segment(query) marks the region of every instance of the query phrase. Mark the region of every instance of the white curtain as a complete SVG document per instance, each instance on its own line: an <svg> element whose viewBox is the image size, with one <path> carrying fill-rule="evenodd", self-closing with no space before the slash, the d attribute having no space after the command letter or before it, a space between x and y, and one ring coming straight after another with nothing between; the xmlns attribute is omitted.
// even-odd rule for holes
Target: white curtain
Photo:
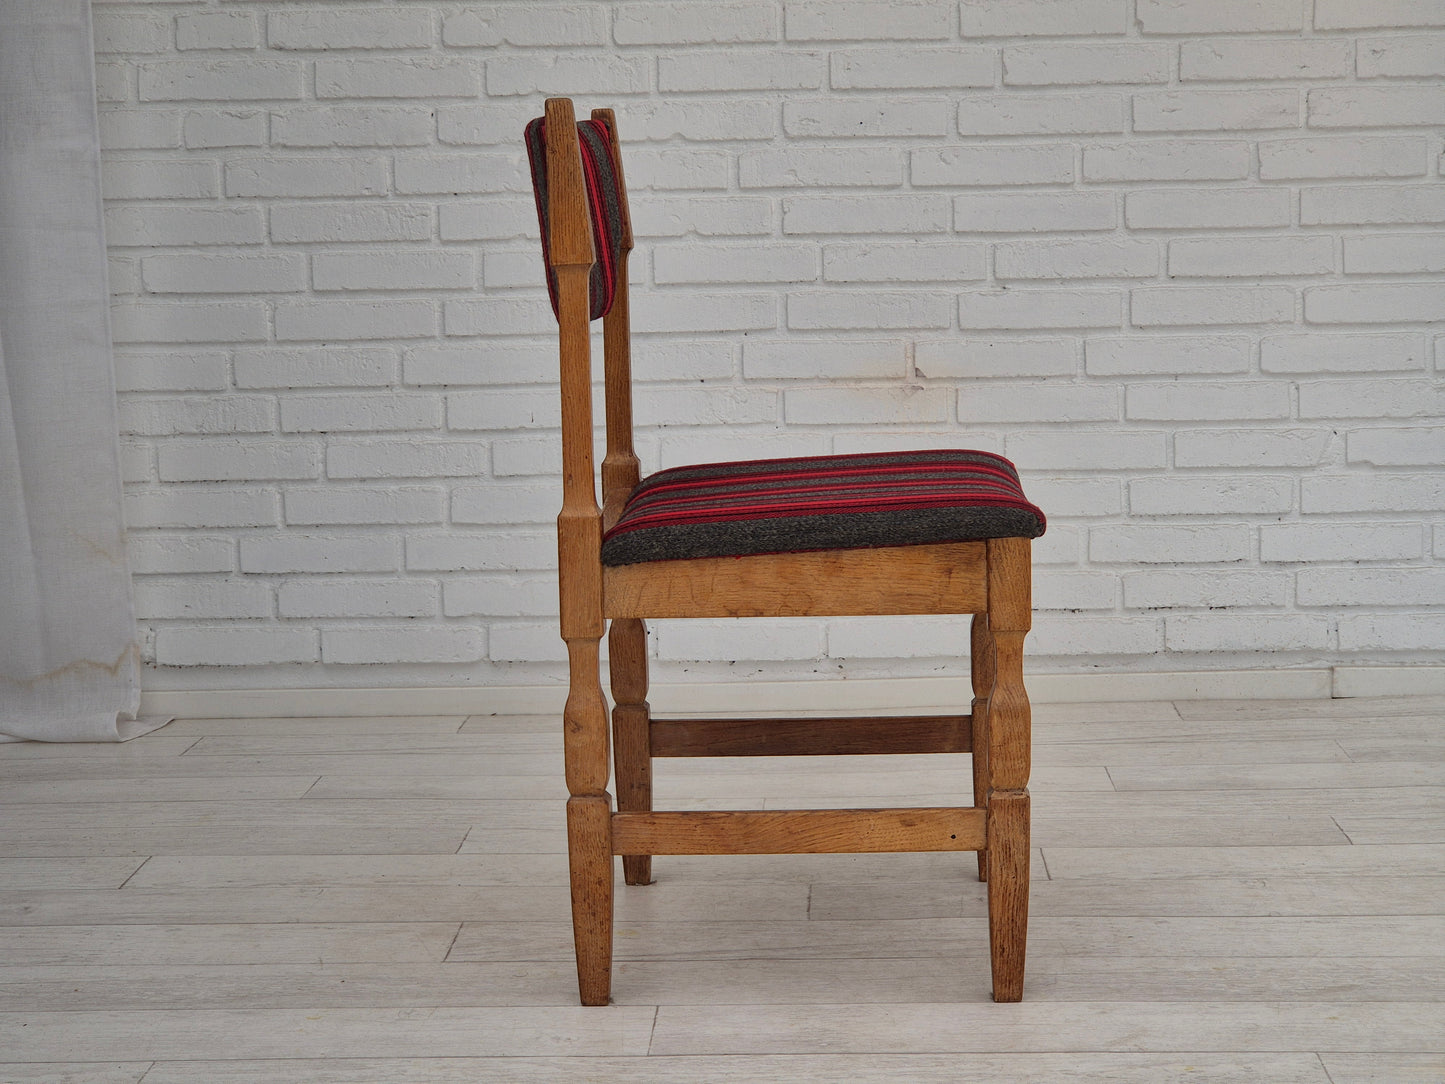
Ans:
<svg viewBox="0 0 1445 1084"><path fill-rule="evenodd" d="M139 655L122 523L116 405L110 345L89 0L0 0L0 740L117 741L149 728L135 719L140 702Z"/></svg>

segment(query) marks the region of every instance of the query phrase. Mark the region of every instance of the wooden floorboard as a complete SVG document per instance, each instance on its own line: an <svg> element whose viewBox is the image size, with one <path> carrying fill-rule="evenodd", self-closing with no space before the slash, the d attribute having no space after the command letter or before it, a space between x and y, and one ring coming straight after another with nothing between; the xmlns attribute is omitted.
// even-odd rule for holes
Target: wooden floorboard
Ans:
<svg viewBox="0 0 1445 1084"><path fill-rule="evenodd" d="M597 1057L585 1059L545 1057L482 1059L457 1058L206 1061L95 1067L95 1075L63 1078L91 1084L135 1084L144 1072L144 1084L299 1084L354 1084L358 1081L404 1081L410 1084L555 1084L560 1081L623 1082L630 1084L839 1084L956 1084L960 1081L1047 1081L1053 1084L1195 1084L1332 1084L1318 1056L1295 1054L1213 1054L1163 1055L1126 1053L1109 1055L1043 1054L854 1055ZM27 1075L28 1066L0 1066L4 1080L24 1084L56 1084L58 1075ZM1421 1084L1426 1076L1335 1078L1353 1084Z"/></svg>
<svg viewBox="0 0 1445 1084"><path fill-rule="evenodd" d="M1382 879L1347 875L1289 875L1260 878L1218 875L1145 880L1126 878L1034 882L1029 910L1032 916L1148 916L1219 918L1256 916L1385 915L1437 915L1445 895L1445 877L1406 877ZM951 881L853 884L814 883L809 900L808 916L815 921L860 921L911 918L956 917L976 913L983 902L983 885L961 886Z"/></svg>
<svg viewBox="0 0 1445 1084"><path fill-rule="evenodd" d="M725 1013L708 1006L661 1005L649 1052L656 1054L867 1053L880 1050L901 1053L952 1052L1052 1052L1177 1051L1186 1046L1201 1051L1425 1052L1438 1048L1445 1033L1445 1005L1402 1002L1357 1004L1344 1014L1337 1003L1191 1003L1187 1014L1174 1004L1023 1002L1004 1028L996 1027L997 1007L983 1004L914 1004L904 1011L890 1005L733 1006Z"/></svg>
<svg viewBox="0 0 1445 1084"><path fill-rule="evenodd" d="M576 980L572 961L465 963L455 959L442 962L194 964L22 965L0 968L0 1011L242 1008L262 1004L275 1008L566 1005ZM1029 1000L1083 1002L1255 1002L1266 999L1340 1003L1445 1000L1445 959L1386 957L1110 957L1062 955L1034 960L1029 969ZM759 960L626 960L617 964L614 993L617 1004L820 1004L844 998L856 1004L972 1003L988 997L988 978L977 957L934 957L795 959L760 969Z"/></svg>
<svg viewBox="0 0 1445 1084"><path fill-rule="evenodd" d="M656 859L653 886L620 886L613 1007L579 1008L571 952L559 724L555 718L476 715L348 719L186 719L122 746L0 745L0 1082L7 1084L238 1084L598 1080L651 1084L703 1082L1108 1081L1120 1084L1440 1084L1445 1081L1445 697L1367 700L1041 705L1036 712L1032 911L1025 1002L1007 1007L990 1003L983 892L968 854L671 856ZM660 761L658 807L704 810L938 805L968 796L968 756Z"/></svg>
<svg viewBox="0 0 1445 1084"><path fill-rule="evenodd" d="M1445 920L1438 916L1218 917L1206 922L1201 917L1045 917L1030 918L1029 950L1045 955L1234 957L1238 955L1364 957L1410 956L1420 952L1437 954L1445 943ZM986 927L982 916L958 919L854 921L628 922L614 949L618 960L752 959L775 960L869 957L923 958L937 953L965 958L987 957ZM563 960L572 958L571 929L565 922L498 922L465 923L447 959L459 961Z"/></svg>

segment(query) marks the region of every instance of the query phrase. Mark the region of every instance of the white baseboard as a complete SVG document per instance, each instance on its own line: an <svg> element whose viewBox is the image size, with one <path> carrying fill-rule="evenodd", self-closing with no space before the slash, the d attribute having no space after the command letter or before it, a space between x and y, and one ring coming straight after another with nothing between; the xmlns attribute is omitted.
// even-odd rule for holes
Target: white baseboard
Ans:
<svg viewBox="0 0 1445 1084"><path fill-rule="evenodd" d="M256 689L149 691L142 694L141 714L191 718L298 718L516 714L542 714L560 712L567 690L559 686L477 686L469 687Z"/></svg>
<svg viewBox="0 0 1445 1084"><path fill-rule="evenodd" d="M1427 695L1445 695L1445 666L1379 666L1375 667L1336 667L1333 671L1333 697L1373 697Z"/></svg>
<svg viewBox="0 0 1445 1084"><path fill-rule="evenodd" d="M1027 682L1030 700L1043 703L1173 700L1300 699L1329 698L1332 694L1331 673L1328 668L1292 670L1243 670L1110 674L1106 673L1028 675Z"/></svg>
<svg viewBox="0 0 1445 1084"><path fill-rule="evenodd" d="M1027 680L1031 699L1037 703L1220 699L1288 699L1445 694L1445 666L1415 667L1345 667L1296 670L1247 670L1151 673L1032 674ZM560 713L566 694L561 686L445 687L441 688L160 690L143 693L142 714L194 718L220 718L542 714ZM929 677L901 679L860 679L738 683L657 684L648 698L658 713L805 711L866 713L872 711L924 709L967 704L972 695L967 677Z"/></svg>

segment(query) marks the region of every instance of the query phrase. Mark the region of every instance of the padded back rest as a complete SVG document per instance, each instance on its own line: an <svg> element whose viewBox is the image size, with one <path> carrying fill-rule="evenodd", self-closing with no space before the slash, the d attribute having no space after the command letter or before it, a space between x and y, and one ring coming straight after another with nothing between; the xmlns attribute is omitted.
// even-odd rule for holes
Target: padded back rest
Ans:
<svg viewBox="0 0 1445 1084"><path fill-rule="evenodd" d="M610 311L616 294L618 270L626 234L621 179L612 153L610 133L602 120L589 119L577 123L576 127L593 236L594 263L591 271L589 293L590 320L600 319ZM538 117L526 125L525 136L541 230L542 247L553 314L558 315L557 277L551 259L545 118Z"/></svg>

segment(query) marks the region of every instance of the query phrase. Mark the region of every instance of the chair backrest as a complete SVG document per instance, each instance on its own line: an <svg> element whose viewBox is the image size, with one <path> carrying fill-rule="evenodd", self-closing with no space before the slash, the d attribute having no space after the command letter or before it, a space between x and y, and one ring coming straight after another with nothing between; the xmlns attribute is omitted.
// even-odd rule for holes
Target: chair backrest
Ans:
<svg viewBox="0 0 1445 1084"><path fill-rule="evenodd" d="M602 116L575 124L594 258L589 287L590 320L602 318L611 310L615 296L619 261L624 250L632 248L625 195L611 126ZM524 133L541 229L543 255L554 314L560 318L556 274L550 251L551 228L547 126L546 116L530 121Z"/></svg>
<svg viewBox="0 0 1445 1084"><path fill-rule="evenodd" d="M628 279L627 263L633 242L613 111L596 109L588 120L578 123L570 99L547 99L544 116L528 123L525 133L540 224L548 287L559 328L562 416L563 508L559 521L560 573L563 629L600 624L600 550L602 529L615 522L641 471L633 446ZM602 467L602 507L598 509L593 455L591 320L603 318L607 451Z"/></svg>

